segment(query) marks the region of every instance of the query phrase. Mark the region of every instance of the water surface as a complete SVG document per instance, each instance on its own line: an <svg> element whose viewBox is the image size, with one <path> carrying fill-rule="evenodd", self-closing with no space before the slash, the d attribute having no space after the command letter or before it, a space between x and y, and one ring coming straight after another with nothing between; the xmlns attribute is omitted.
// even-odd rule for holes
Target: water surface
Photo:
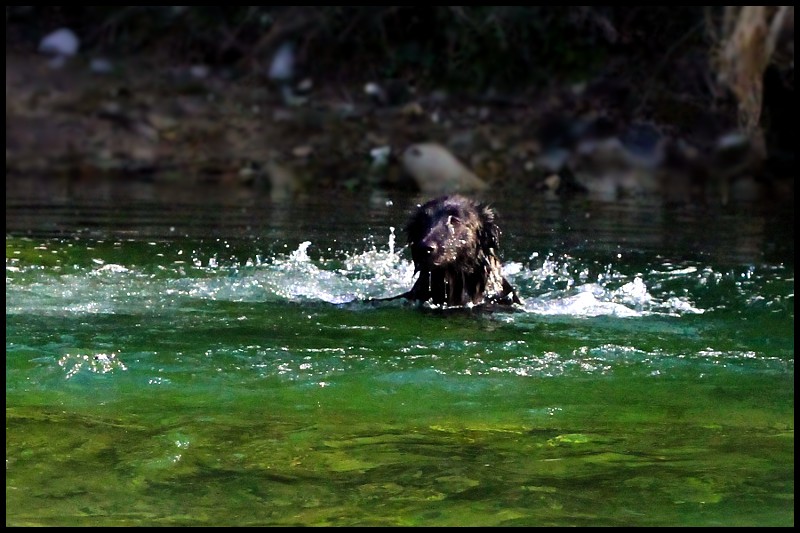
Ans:
<svg viewBox="0 0 800 533"><path fill-rule="evenodd" d="M500 192L489 199L500 213L505 274L526 302L517 312L439 311L398 302L364 303L367 298L396 295L412 285L414 272L401 230L408 212L422 198L386 193L316 196L284 202L246 193L93 183L88 186L36 181L6 190L6 281L7 525L793 525L794 283L793 211L753 204L666 207L648 202L595 203L579 198L560 200Z"/></svg>

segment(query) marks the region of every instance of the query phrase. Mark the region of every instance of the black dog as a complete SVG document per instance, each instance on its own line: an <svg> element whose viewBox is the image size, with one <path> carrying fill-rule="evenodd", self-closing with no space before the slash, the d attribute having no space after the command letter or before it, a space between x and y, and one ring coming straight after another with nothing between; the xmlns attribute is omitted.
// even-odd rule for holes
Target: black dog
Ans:
<svg viewBox="0 0 800 533"><path fill-rule="evenodd" d="M496 216L492 209L460 195L451 195L434 199L418 207L413 213L405 228L410 246L415 269L420 275L411 290L397 297L444 306L458 306L477 305L486 303L505 304L521 303L514 289L501 273L501 264L498 254L500 231L495 222Z"/></svg>

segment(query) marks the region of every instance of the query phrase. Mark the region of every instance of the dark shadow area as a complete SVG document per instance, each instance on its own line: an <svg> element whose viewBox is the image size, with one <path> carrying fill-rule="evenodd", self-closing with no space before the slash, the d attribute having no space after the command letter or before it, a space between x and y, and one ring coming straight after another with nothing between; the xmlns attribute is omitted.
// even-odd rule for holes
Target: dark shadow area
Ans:
<svg viewBox="0 0 800 533"><path fill-rule="evenodd" d="M265 191L276 200L319 191L391 190L433 193L476 190L521 191L529 195L588 195L610 201L656 195L668 203L787 202L794 197L793 60L793 7L591 6L327 6L10 6L6 8L6 179L18 184L32 173L67 178L90 188L98 177L174 184L187 188L211 183L225 189Z"/></svg>

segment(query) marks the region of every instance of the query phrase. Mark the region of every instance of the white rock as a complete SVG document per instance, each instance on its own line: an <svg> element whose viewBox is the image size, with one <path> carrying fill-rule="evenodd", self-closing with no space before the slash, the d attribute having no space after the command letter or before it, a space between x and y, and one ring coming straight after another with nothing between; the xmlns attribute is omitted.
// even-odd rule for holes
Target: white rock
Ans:
<svg viewBox="0 0 800 533"><path fill-rule="evenodd" d="M291 41L287 41L281 45L273 57L268 74L269 78L275 81L282 82L288 82L294 77L294 47Z"/></svg>
<svg viewBox="0 0 800 533"><path fill-rule="evenodd" d="M196 64L198 65L193 65L189 68L189 72L192 77L196 79L204 79L208 77L210 73L210 69L207 65L201 64Z"/></svg>
<svg viewBox="0 0 800 533"><path fill-rule="evenodd" d="M79 48L79 39L73 31L67 28L61 28L49 34L42 39L38 47L39 52L45 54L53 56L63 56L67 57L75 55Z"/></svg>
<svg viewBox="0 0 800 533"><path fill-rule="evenodd" d="M370 150L370 154L372 158L372 167L383 167L387 165L391 151L390 146L380 146L382 147L377 147Z"/></svg>
<svg viewBox="0 0 800 533"><path fill-rule="evenodd" d="M107 74L113 72L113 64L108 60L104 58L93 58L90 63L90 68L91 72L99 74Z"/></svg>
<svg viewBox="0 0 800 533"><path fill-rule="evenodd" d="M436 143L422 143L409 146L403 153L401 159L403 167L414 179L423 193L430 194L438 194L465 191L474 191L486 189L488 185L479 178L462 163L446 148Z"/></svg>

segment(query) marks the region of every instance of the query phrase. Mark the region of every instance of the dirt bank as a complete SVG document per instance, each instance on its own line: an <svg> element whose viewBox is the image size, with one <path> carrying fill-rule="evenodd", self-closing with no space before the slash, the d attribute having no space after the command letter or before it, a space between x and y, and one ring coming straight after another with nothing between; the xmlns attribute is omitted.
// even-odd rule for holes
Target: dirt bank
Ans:
<svg viewBox="0 0 800 533"><path fill-rule="evenodd" d="M96 72L87 58L74 58L61 68L53 68L41 54L6 51L6 175L11 179L33 172L89 179L100 176L182 183L217 183L224 186L267 188L279 195L305 191L377 187L411 189L418 187L399 165L397 157L411 142L441 142L492 188L514 187L532 191L567 192L586 190L586 182L574 179L575 166L556 168L541 164L549 140L542 137L543 126L557 113L562 117L558 126L569 133L598 116L612 117L611 138L632 130L614 107L617 88L601 82L591 87L570 87L541 95L462 97L435 91L413 93L397 103L376 102L360 85L317 84L301 102L286 103L279 89L263 77L243 76L185 65L166 65L131 59L114 62L110 71ZM658 163L669 171L668 184L679 174L678 200L718 195L719 181L735 183L743 176L757 177L759 167L740 153L734 165L746 164L733 179L728 168L715 177L718 161L705 157L736 120L726 110L701 112L685 102L673 117L692 117L705 126L648 122L661 150ZM575 138L556 148L574 151L583 139ZM793 188L792 179L780 185L780 189ZM663 147L672 147L667 158Z"/></svg>

